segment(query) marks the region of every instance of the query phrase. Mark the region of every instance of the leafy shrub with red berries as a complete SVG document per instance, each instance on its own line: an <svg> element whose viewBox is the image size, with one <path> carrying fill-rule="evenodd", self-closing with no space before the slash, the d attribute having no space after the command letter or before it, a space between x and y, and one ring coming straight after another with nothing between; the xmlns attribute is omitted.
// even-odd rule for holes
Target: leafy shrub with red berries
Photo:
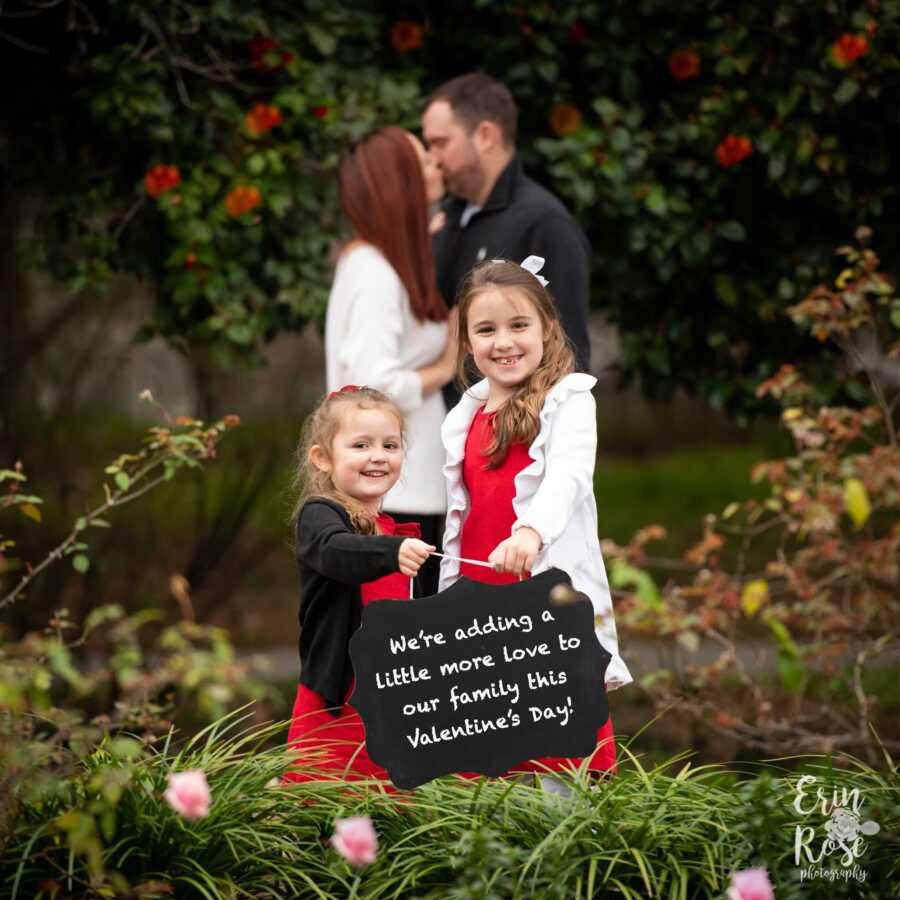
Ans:
<svg viewBox="0 0 900 900"><path fill-rule="evenodd" d="M416 126L427 91L458 73L481 67L507 83L520 105L519 147L531 171L563 197L587 230L594 252L592 303L620 327L624 355L623 376L659 396L682 386L735 415L773 407L755 388L787 361L803 360L824 396L839 396L832 351L789 327L783 313L826 275L832 248L862 223L875 228L886 258L900 256L895 200L900 136L894 106L900 83L895 51L900 35L900 0L868 0L854 9L810 3L748 4L736 10L692 0L673 13L665 2L447 2L416 16L385 3L327 4L320 0L295 11L264 4L185 3L166 15L134 5L113 6L70 19L62 6L2 22L17 43L4 45L18 72L16 93L0 117L0 164L41 199L32 258L74 288L102 284L112 272L129 271L157 282L159 303L149 327L182 343L209 345L222 364L257 358L262 343L323 313L330 273L329 248L341 227L333 176L339 153L347 143L378 123Z"/></svg>

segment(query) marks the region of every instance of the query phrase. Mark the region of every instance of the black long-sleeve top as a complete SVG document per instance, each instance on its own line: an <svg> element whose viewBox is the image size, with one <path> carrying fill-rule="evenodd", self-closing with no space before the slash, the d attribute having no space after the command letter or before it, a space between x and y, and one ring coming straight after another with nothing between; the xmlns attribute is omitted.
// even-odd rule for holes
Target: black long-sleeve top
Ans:
<svg viewBox="0 0 900 900"><path fill-rule="evenodd" d="M322 696L335 715L343 703L351 683L353 672L349 654L350 637L360 625L362 606L360 585L399 570L399 548L406 536L362 535L355 530L346 511L336 503L320 498L313 498L305 503L298 517L296 529L296 556L299 568L300 590L299 622L300 626L299 651L301 664L300 682Z"/></svg>

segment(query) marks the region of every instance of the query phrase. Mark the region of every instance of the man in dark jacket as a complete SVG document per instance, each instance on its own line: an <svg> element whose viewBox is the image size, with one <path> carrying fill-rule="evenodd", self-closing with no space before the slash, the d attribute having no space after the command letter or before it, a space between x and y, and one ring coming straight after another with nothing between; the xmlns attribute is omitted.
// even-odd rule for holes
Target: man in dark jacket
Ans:
<svg viewBox="0 0 900 900"><path fill-rule="evenodd" d="M449 304L454 303L457 290L471 267L483 259L506 258L518 262L533 254L546 259L542 273L558 306L562 324L575 349L578 369L589 370L588 305L590 246L584 233L558 198L524 174L515 146L517 109L507 88L482 72L457 77L437 88L428 99L422 121L424 137L452 196L443 204L447 222L434 234L433 249L439 289Z"/></svg>

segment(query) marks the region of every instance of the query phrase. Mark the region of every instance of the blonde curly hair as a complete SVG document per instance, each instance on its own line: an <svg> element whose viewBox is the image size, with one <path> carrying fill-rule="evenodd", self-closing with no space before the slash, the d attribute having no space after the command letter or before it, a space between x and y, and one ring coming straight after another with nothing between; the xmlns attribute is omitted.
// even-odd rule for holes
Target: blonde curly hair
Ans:
<svg viewBox="0 0 900 900"><path fill-rule="evenodd" d="M377 516L360 502L335 486L329 473L318 468L312 461L310 451L315 446L321 447L330 456L335 438L348 410L354 406L359 409L383 408L397 417L404 446L406 429L404 416L397 404L381 391L365 386L350 386L327 395L306 419L295 454L295 467L292 484L297 497L290 523L295 525L304 504L312 498L328 499L345 509L354 527L362 534L378 534Z"/></svg>

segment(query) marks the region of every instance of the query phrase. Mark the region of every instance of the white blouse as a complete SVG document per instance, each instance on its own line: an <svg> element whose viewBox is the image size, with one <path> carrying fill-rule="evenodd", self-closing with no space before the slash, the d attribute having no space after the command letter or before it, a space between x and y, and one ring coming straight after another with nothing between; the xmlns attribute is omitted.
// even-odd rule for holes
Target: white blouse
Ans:
<svg viewBox="0 0 900 900"><path fill-rule="evenodd" d="M634 680L620 654L608 580L599 544L596 501L592 487L596 454L596 406L591 390L597 380L588 374L574 373L565 377L548 392L539 416L540 430L528 449L532 462L516 475L513 506L517 519L511 531L526 526L533 528L542 538L542 547L531 570L534 575L556 566L570 575L574 589L588 595L594 608L598 641L613 656L606 671L606 687L609 692ZM459 557L462 530L469 508L469 497L463 481L465 443L473 417L488 398L489 386L486 378L469 388L448 415L441 430L448 458L444 467L449 501L442 551L449 557ZM445 590L459 579L460 563L454 558L441 559L440 590Z"/></svg>
<svg viewBox="0 0 900 900"><path fill-rule="evenodd" d="M420 378L415 370L432 363L442 354L447 338L446 322L418 321L413 312L407 291L396 272L376 247L362 243L339 257L327 308L325 334L327 389L332 392L347 384L366 385L378 389L393 399L407 417L407 450L400 479L386 496L383 506L386 512L440 514L446 512L446 495L443 474L444 451L440 435L445 409L440 390L423 399Z"/></svg>

